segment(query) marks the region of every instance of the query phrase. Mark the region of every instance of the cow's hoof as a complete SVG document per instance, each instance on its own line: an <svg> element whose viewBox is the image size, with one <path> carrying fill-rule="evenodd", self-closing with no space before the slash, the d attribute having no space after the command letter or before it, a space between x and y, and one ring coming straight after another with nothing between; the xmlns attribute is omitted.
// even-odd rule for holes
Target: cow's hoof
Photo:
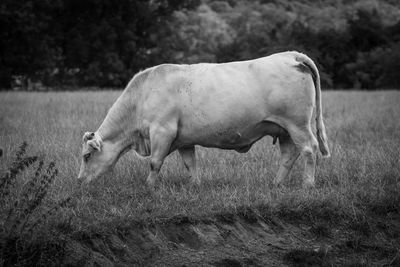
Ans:
<svg viewBox="0 0 400 267"><path fill-rule="evenodd" d="M148 188L152 190L154 190L155 186L155 180L149 179L147 179L146 182L147 189Z"/></svg>
<svg viewBox="0 0 400 267"><path fill-rule="evenodd" d="M201 183L200 179L191 179L190 181L190 185L195 186L200 186L201 184Z"/></svg>
<svg viewBox="0 0 400 267"><path fill-rule="evenodd" d="M306 181L303 183L303 187L307 189L311 189L315 188L315 183L313 182Z"/></svg>

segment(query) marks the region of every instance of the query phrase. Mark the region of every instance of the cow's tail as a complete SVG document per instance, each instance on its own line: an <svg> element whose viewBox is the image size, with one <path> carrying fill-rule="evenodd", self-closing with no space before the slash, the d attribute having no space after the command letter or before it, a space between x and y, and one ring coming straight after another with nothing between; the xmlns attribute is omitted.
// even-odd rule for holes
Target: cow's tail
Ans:
<svg viewBox="0 0 400 267"><path fill-rule="evenodd" d="M319 72L314 62L307 56L303 54L299 53L297 59L299 61L306 65L312 72L312 75L315 87L316 95L316 119L317 139L319 144L319 148L323 156L330 157L330 153L328 145L328 141L326 133L325 124L324 126L322 111L320 77Z"/></svg>

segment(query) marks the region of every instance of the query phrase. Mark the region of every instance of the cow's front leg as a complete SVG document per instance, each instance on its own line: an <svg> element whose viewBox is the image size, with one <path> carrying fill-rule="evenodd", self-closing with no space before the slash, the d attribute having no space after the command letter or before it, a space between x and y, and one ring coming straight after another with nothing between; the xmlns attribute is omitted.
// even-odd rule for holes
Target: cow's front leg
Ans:
<svg viewBox="0 0 400 267"><path fill-rule="evenodd" d="M163 127L158 127L155 129L150 131L151 152L150 167L150 172L147 178L146 182L149 187L153 188L158 177L159 172L166 156L170 153L171 144L176 136L176 130L170 129Z"/></svg>
<svg viewBox="0 0 400 267"><path fill-rule="evenodd" d="M190 182L193 184L197 184L198 186L201 182L197 174L196 165L195 152L195 148L196 147L192 146L191 147L187 147L178 149L179 152L183 160L183 162L186 168L190 173L191 177Z"/></svg>

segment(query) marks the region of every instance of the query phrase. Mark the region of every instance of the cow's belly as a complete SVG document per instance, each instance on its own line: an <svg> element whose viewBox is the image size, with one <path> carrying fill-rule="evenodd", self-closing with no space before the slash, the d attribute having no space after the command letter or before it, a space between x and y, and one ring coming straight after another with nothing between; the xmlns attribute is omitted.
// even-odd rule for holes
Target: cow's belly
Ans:
<svg viewBox="0 0 400 267"><path fill-rule="evenodd" d="M204 126L202 130L199 129L190 133L186 133L178 137L175 144L177 147L184 146L198 145L206 147L212 147L216 148L237 150L239 152L247 152L254 143L266 135L275 136L287 135L287 131L280 126L272 122L266 121L259 121L251 123L238 125L228 125L224 127L217 127L213 125Z"/></svg>

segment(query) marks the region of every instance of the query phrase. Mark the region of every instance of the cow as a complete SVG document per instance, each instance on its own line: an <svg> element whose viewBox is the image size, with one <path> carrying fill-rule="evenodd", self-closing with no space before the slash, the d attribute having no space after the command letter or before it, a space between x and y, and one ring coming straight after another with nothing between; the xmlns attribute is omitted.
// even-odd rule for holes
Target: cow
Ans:
<svg viewBox="0 0 400 267"><path fill-rule="evenodd" d="M146 181L150 188L154 186L164 160L171 152L178 150L189 173L193 184L201 184L196 171L195 145L233 150L242 153L249 151L253 144L266 135L272 136L275 143L278 139L281 155L280 165L273 183L279 186L288 175L297 159L301 153L305 161L303 185L307 187L314 186L316 155L318 148L324 157L330 156L322 113L320 79L318 70L314 62L306 55L295 51L288 51L252 60L216 64L210 63L192 64L188 65L164 64L149 68L136 74L110 109L104 120L96 132L86 132L83 136L82 161L78 178L82 181L89 182L113 167L122 155L132 149L142 157L150 157L150 172ZM316 138L312 131L311 123L314 107L316 111Z"/></svg>

